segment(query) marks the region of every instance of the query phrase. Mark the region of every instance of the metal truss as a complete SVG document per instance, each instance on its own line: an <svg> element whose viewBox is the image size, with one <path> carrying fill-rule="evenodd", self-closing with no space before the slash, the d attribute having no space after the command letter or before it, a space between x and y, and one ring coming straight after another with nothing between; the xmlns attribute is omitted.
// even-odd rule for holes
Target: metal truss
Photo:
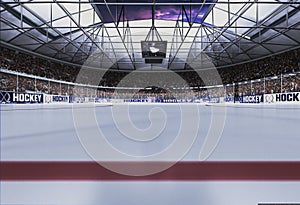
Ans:
<svg viewBox="0 0 300 205"><path fill-rule="evenodd" d="M124 1L109 2L105 0L97 1L88 1L84 0L74 1L53 0L45 1L26 1L0 0L0 31L1 41L7 46L17 47L69 63L81 65L96 51L101 51L92 58L106 62L114 69L134 70L145 66L141 57L140 39L151 39L151 35L157 35L155 38L168 41L168 59L161 66L167 69L184 70L188 68L187 63L195 61L202 52L210 57L215 66L227 66L250 61L300 46L300 0L294 0L284 1L274 0L265 1L255 0L236 1L232 2L228 0L210 1L203 0L198 2L190 1L174 2L170 1L158 2L154 0L150 2L136 2ZM152 6L152 19L148 19L150 23L140 24L136 21L126 21L126 6L139 6ZM180 6L176 19L157 22L154 27L155 6L175 6ZM109 15L113 22L103 22L103 12L96 8L102 4L107 10ZM37 5L44 5L50 16L37 12ZM204 6L209 8L200 22L198 18ZM267 5L271 6L269 12L260 8ZM196 13L192 13L192 9L196 5L198 9ZM116 12L112 12L112 8L117 8ZM84 23L87 19L88 17L89 23Z"/></svg>

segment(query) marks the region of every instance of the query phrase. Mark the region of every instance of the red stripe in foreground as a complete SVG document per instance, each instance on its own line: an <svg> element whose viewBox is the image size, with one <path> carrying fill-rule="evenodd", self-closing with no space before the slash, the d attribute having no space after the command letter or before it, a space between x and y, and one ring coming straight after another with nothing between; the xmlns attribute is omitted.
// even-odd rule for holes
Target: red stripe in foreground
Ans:
<svg viewBox="0 0 300 205"><path fill-rule="evenodd" d="M161 181L166 180L246 180L300 180L300 162L179 162L170 168L162 172L152 175L139 177L122 175L111 171L101 166L95 162L11 162L6 161L0 162L1 174L1 180L157 180ZM159 166L164 162L105 162L120 166L129 166L132 168L147 169L153 166Z"/></svg>

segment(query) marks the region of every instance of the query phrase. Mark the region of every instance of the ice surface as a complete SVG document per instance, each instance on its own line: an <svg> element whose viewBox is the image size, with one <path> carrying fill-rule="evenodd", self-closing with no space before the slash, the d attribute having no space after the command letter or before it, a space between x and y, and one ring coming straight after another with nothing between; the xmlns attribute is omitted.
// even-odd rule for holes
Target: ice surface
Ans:
<svg viewBox="0 0 300 205"><path fill-rule="evenodd" d="M183 204L196 205L202 204L219 205L252 205L261 202L300 202L299 192L300 188L300 181L211 181L181 181L138 181L47 181L1 181L1 191L0 204L14 204L97 205L115 205L126 204L135 205L170 204L179 205ZM222 160L229 161L294 161L300 159L300 137L299 133L300 105L265 106L261 105L227 105L226 110L226 116L225 125L219 143L208 159L218 161ZM77 135L73 120L72 105L1 105L1 161L86 161L92 160L82 145ZM151 124L149 113L151 109L157 107L165 112L166 120L166 126L159 136L148 142L138 142L130 139L122 134L115 125L111 107L93 107L99 128L110 143L117 149L132 155L150 155L165 149L175 140L181 123L180 106L174 105L152 104L154 105L130 105L128 111L133 124L140 130L147 129ZM200 116L199 131L196 140L183 160L198 160L199 154L205 138L210 128L212 106L198 105ZM163 122L162 115L157 115L152 119ZM124 117L118 123L127 123ZM82 113L86 109L92 108L82 108ZM87 125L86 129L93 129ZM222 114L216 111L215 115Z"/></svg>
<svg viewBox="0 0 300 205"><path fill-rule="evenodd" d="M300 125L300 105L294 105L269 106L249 105L245 106L239 105L226 106L226 117L223 131L218 145L211 155L207 160L233 160L244 161L273 160L277 161L284 160L300 160ZM73 120L73 111L71 105L1 105L1 160L30 160L41 160L60 161L72 160L77 161L92 160L83 147L77 135ZM145 142L140 142L130 139L121 132L116 125L112 113L112 107L82 108L82 113L86 113L84 109L92 109L95 114L99 128L109 143L118 150L131 155L144 156L154 154L168 148L171 143L175 141L181 125L181 111L179 105L151 104L153 105L130 105L124 114L128 114L134 126L139 130L147 129L151 124L149 114L153 108L160 108L166 115L166 125L161 133L155 139ZM183 160L198 160L201 147L209 129L214 129L211 125L212 114L210 106L199 105L200 121L198 134L196 140ZM153 120L163 123L163 116L159 115ZM120 120L115 116L119 123L127 124L126 118ZM214 115L223 114L216 111ZM88 125L85 129L91 129Z"/></svg>

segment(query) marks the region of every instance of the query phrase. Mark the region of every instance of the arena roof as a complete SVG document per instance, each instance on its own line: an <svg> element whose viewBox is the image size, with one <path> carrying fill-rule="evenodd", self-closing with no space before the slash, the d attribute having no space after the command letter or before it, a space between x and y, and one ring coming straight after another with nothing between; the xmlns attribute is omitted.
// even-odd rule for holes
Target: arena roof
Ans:
<svg viewBox="0 0 300 205"><path fill-rule="evenodd" d="M254 0L184 0L155 0L81 0L77 1L69 0L0 0L0 31L1 43L8 46L13 45L33 52L64 61L82 65L94 51L101 51L98 56L103 62L107 61L112 68L128 70L151 68L151 64L146 64L142 57L141 44L149 33L157 35L163 40L168 42L166 57L160 66L167 69L179 70L188 69L190 63L204 52L211 59L215 66L226 66L260 58L300 46L300 16L299 10L300 0L270 0L266 1Z"/></svg>

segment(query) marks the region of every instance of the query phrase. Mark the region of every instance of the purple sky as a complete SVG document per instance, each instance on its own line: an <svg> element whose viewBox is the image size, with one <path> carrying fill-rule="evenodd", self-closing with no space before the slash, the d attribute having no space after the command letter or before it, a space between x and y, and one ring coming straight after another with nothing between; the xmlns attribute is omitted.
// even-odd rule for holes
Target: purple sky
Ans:
<svg viewBox="0 0 300 205"><path fill-rule="evenodd" d="M152 10L151 6L126 6L125 9L125 20L134 20L151 19L152 15ZM179 13L180 15L181 6L173 6L170 5L166 6L156 6L155 11L156 19L167 20L177 20ZM112 22L111 16L110 15L105 6L98 6L99 10L102 16L102 20L105 22ZM203 15L204 15L208 8L208 6L205 6L201 11L198 16L197 18L197 22L200 22ZM199 12L200 6L193 6L192 9L192 19L195 18L196 14ZM111 6L110 9L113 14L113 16L116 16L116 7ZM189 6L186 6L185 10L186 10L188 16L190 16L190 11ZM186 17L184 17L184 21L187 21ZM119 7L119 11L120 13L120 9ZM181 20L181 15L180 18Z"/></svg>

